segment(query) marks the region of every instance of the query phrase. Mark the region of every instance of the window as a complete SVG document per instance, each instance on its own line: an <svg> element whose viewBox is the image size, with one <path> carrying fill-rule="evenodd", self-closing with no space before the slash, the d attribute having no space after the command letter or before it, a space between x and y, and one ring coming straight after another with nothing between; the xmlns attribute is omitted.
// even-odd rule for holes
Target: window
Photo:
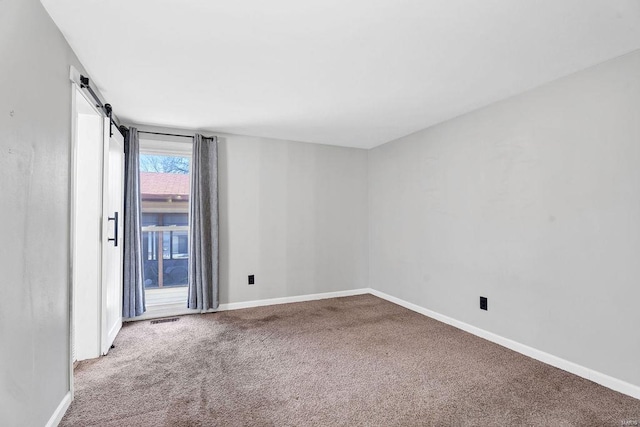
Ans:
<svg viewBox="0 0 640 427"><path fill-rule="evenodd" d="M188 214L190 186L189 173L190 157L175 153L161 153L147 152L142 147L140 158L140 188L142 209L143 280L146 289L156 289L187 286L188 274L188 241L189 219Z"/></svg>

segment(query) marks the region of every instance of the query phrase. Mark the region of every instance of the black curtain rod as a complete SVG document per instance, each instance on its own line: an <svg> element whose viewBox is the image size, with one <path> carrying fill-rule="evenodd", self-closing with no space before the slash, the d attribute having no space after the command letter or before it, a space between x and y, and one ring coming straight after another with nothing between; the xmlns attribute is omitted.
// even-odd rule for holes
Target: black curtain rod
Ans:
<svg viewBox="0 0 640 427"><path fill-rule="evenodd" d="M173 134L171 133L156 132L146 131L139 130L138 133L152 134L156 135L171 136L177 137L194 138L194 135ZM203 139L212 139L213 137L202 136Z"/></svg>
<svg viewBox="0 0 640 427"><path fill-rule="evenodd" d="M182 137L189 138L193 138L193 135L189 135L175 134L158 132L144 131L139 130L138 133L152 134L157 135L169 136Z"/></svg>

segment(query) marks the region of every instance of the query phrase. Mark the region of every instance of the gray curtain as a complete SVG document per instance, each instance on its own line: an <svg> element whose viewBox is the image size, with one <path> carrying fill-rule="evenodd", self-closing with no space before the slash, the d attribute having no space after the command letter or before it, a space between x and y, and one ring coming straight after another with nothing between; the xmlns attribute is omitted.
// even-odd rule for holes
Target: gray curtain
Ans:
<svg viewBox="0 0 640 427"><path fill-rule="evenodd" d="M188 308L206 310L218 308L219 304L218 291L218 197L217 174L217 137L205 138L197 133L194 137L191 171L191 180L189 248L189 269Z"/></svg>
<svg viewBox="0 0 640 427"><path fill-rule="evenodd" d="M139 140L137 128L131 127L125 138L125 188L124 219L124 237L123 242L124 246L123 301L123 317L130 318L141 315L146 311L143 278L142 247L141 242L141 215L139 157Z"/></svg>

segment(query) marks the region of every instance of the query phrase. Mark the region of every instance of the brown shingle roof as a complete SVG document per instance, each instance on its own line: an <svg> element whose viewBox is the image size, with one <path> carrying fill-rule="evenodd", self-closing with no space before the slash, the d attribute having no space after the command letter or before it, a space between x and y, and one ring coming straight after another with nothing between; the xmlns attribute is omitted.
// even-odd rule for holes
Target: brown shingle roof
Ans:
<svg viewBox="0 0 640 427"><path fill-rule="evenodd" d="M189 175L185 174L147 172L140 172L140 188L142 200L162 200L169 199L188 200L190 184Z"/></svg>

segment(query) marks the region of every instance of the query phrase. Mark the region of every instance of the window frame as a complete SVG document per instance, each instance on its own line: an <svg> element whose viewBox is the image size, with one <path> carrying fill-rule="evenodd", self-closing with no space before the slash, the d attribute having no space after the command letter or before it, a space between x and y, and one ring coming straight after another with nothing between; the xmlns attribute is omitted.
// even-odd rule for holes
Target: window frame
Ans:
<svg viewBox="0 0 640 427"><path fill-rule="evenodd" d="M141 134L139 140L139 155L169 156L176 157L185 157L189 159L189 183L191 180L191 173L193 140L189 138L166 137L158 135L153 135ZM153 225L141 226L141 233L150 232L158 232L169 233L169 258L164 258L164 249L163 251L163 261L173 260L171 261L188 259L188 245L187 248L187 257L174 258L173 249L173 232L177 231L189 233L190 225ZM177 211L175 208L165 207L156 207L151 210L143 213L161 215L175 213L184 213L184 210ZM144 261L153 261L158 262L158 259L148 260L148 253L143 254ZM188 224L190 223L189 213L187 208ZM159 289L154 287L147 289L145 285L145 290L154 289ZM163 247L163 242L155 242ZM174 286L170 286L165 289L175 288ZM158 222L163 222L163 219Z"/></svg>

